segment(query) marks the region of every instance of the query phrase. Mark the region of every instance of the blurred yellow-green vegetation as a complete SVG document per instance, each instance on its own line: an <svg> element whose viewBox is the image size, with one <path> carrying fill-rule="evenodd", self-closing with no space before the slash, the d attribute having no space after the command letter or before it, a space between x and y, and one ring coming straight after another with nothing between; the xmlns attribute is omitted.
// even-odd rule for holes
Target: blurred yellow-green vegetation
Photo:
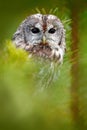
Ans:
<svg viewBox="0 0 87 130"><path fill-rule="evenodd" d="M87 0L51 0L47 1L35 0L18 0L13 1L9 0L5 1L6 0L0 0L0 130L78 130L87 129ZM49 13L49 12L58 16L62 21L66 30L66 38L67 50L66 54L64 58L64 62L62 66L57 66L54 62L54 68L50 68L50 61L45 61L38 59L32 58L28 58L28 53L20 49L16 49L11 40L13 34L16 30L22 20L24 20L26 16L31 15L29 14L37 13L38 10L44 13Z"/></svg>

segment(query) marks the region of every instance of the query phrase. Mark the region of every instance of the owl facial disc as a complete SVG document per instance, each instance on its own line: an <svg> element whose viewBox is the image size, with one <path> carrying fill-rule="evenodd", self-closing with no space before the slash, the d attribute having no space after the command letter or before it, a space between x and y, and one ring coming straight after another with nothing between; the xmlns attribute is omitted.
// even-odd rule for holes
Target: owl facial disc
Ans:
<svg viewBox="0 0 87 130"><path fill-rule="evenodd" d="M19 26L17 30L13 36L13 43L18 47L25 49L27 51L29 51L29 54L35 55L35 56L44 58L59 61L57 62L62 62L65 51L66 46L65 41L65 30L63 25L59 18L56 17L56 16L49 14L45 15L39 14L35 14L26 18Z"/></svg>

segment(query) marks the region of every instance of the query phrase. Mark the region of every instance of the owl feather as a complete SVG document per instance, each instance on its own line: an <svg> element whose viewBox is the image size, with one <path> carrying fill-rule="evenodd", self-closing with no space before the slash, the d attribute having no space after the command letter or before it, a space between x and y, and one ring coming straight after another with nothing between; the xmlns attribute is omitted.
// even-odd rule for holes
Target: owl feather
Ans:
<svg viewBox="0 0 87 130"><path fill-rule="evenodd" d="M17 30L13 36L13 43L18 47L22 48L28 52L30 53L28 54L36 57L40 57L46 59L50 59L48 60L59 62L57 63L62 63L66 47L65 38L65 30L63 25L59 18L58 19L55 15L47 14L46 15L40 14L35 14L27 17L19 26Z"/></svg>

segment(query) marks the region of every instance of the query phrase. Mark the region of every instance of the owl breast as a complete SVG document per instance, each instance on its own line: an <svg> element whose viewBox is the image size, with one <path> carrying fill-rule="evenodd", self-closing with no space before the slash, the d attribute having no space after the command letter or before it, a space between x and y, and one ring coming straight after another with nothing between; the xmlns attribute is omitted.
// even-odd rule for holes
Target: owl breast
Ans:
<svg viewBox="0 0 87 130"><path fill-rule="evenodd" d="M63 57L65 52L66 45L65 44L65 31L63 25L59 19L55 16L53 15L49 15L35 14L30 16L22 22L17 30L13 36L13 41L16 46L24 49L34 56L43 58L57 61L61 63L63 61Z"/></svg>

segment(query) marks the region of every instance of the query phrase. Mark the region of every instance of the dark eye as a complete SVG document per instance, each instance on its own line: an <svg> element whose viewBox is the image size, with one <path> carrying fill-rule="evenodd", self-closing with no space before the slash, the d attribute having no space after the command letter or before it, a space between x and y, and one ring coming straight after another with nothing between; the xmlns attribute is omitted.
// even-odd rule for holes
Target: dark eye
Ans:
<svg viewBox="0 0 87 130"><path fill-rule="evenodd" d="M52 34L55 33L56 30L53 28L52 28L47 32Z"/></svg>
<svg viewBox="0 0 87 130"><path fill-rule="evenodd" d="M35 27L36 28L31 29L32 33L36 33L35 34L40 32L40 30L39 29Z"/></svg>

